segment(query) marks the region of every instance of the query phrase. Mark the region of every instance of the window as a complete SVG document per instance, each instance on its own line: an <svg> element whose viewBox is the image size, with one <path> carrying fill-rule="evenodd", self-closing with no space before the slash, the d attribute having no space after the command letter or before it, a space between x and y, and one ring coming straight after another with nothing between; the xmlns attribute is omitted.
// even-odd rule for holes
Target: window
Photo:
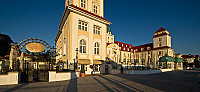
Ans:
<svg viewBox="0 0 200 92"><path fill-rule="evenodd" d="M93 29L94 33L95 34L101 35L100 34L101 30L100 32L101 28L101 27L94 25ZM109 39L109 38L108 37L108 39Z"/></svg>
<svg viewBox="0 0 200 92"><path fill-rule="evenodd" d="M100 65L94 65L94 70L96 71L100 71Z"/></svg>
<svg viewBox="0 0 200 92"><path fill-rule="evenodd" d="M143 48L141 48L141 51L143 51Z"/></svg>
<svg viewBox="0 0 200 92"><path fill-rule="evenodd" d="M97 41L95 44L94 50L94 54L99 55L99 43Z"/></svg>
<svg viewBox="0 0 200 92"><path fill-rule="evenodd" d="M89 23L85 22L79 20L78 29L80 30L87 31L88 29L88 24Z"/></svg>
<svg viewBox="0 0 200 92"><path fill-rule="evenodd" d="M159 56L161 56L162 52L160 50L159 52Z"/></svg>
<svg viewBox="0 0 200 92"><path fill-rule="evenodd" d="M182 67L180 61L178 64L178 68L181 68Z"/></svg>
<svg viewBox="0 0 200 92"><path fill-rule="evenodd" d="M95 5L94 3L93 8L93 12L97 14L98 12L98 5Z"/></svg>
<svg viewBox="0 0 200 92"><path fill-rule="evenodd" d="M161 38L159 38L159 46L161 46Z"/></svg>
<svg viewBox="0 0 200 92"><path fill-rule="evenodd" d="M161 40L161 38L159 38L159 43Z"/></svg>
<svg viewBox="0 0 200 92"><path fill-rule="evenodd" d="M161 42L159 42L159 46L161 46Z"/></svg>
<svg viewBox="0 0 200 92"><path fill-rule="evenodd" d="M80 53L86 53L86 41L85 40L81 40L80 43Z"/></svg>
<svg viewBox="0 0 200 92"><path fill-rule="evenodd" d="M82 8L86 8L86 0L80 0L80 5Z"/></svg>

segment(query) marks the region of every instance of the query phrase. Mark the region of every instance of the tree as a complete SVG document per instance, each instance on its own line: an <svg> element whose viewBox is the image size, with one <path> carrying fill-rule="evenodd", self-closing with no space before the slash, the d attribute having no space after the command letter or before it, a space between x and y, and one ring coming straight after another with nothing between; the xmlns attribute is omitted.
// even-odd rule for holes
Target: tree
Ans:
<svg viewBox="0 0 200 92"><path fill-rule="evenodd" d="M13 43L13 42L9 36L5 34L1 34L0 32L0 56L4 57L5 55L9 55L10 54L11 46L10 44Z"/></svg>
<svg viewBox="0 0 200 92"><path fill-rule="evenodd" d="M198 68L200 67L200 62L198 58L195 58L194 63L195 67Z"/></svg>

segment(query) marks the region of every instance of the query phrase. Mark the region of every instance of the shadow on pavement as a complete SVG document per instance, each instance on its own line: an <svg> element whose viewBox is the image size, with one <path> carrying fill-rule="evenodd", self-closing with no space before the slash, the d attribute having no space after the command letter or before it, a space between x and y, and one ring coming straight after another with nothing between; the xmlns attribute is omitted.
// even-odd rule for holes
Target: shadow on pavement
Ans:
<svg viewBox="0 0 200 92"><path fill-rule="evenodd" d="M121 88L126 91L130 92L137 91L141 91L139 92L143 91L136 88L130 86L121 82L120 82L106 78L105 76L98 76L114 84L120 88ZM124 87L124 85L125 85L125 86ZM127 86L129 87L126 87ZM131 88L133 89L130 89Z"/></svg>
<svg viewBox="0 0 200 92"><path fill-rule="evenodd" d="M144 75L125 75L127 76L121 75L112 75L114 76L132 81L140 84L145 85L149 87L164 91L190 91L192 89L199 90L198 92L200 92L200 89L200 88L197 88L196 85L198 86L198 82L200 82L200 80L198 76L197 76L199 73L199 71L174 71L172 72L168 72L156 74Z"/></svg>
<svg viewBox="0 0 200 92"><path fill-rule="evenodd" d="M93 77L96 81L100 83L107 91L112 92L116 92L114 91L110 88L107 86L102 82L96 78ZM120 92L120 91L119 90L119 92Z"/></svg>
<svg viewBox="0 0 200 92"><path fill-rule="evenodd" d="M19 86L13 87L3 91L4 92L11 92L21 88L29 84L30 83L25 83L21 84L17 85Z"/></svg>
<svg viewBox="0 0 200 92"><path fill-rule="evenodd" d="M71 72L71 81L70 79L69 84L67 88L64 88L63 92L77 92L77 77L76 72ZM73 80L73 78L74 78L74 79Z"/></svg>

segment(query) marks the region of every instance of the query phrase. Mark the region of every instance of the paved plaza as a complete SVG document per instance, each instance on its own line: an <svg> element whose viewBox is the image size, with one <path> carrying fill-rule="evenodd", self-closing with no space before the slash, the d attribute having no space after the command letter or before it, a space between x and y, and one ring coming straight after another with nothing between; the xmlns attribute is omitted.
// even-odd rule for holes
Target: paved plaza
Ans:
<svg viewBox="0 0 200 92"><path fill-rule="evenodd" d="M48 83L50 82L44 82L26 83L17 85L5 86L0 86L0 88L1 92L53 92L101 92L131 92L135 91L156 92L164 91L171 92L200 92L200 70L184 70L182 71L176 71L157 74L147 75L125 75L127 74L119 75L105 75L93 76L89 76L82 78L75 79L67 81L58 82L54 82Z"/></svg>

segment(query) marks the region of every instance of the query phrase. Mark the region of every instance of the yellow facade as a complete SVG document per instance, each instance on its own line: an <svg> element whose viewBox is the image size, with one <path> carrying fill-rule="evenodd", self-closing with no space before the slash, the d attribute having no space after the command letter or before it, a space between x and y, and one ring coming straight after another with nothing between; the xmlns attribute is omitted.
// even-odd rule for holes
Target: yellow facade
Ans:
<svg viewBox="0 0 200 92"><path fill-rule="evenodd" d="M91 71L94 71L88 66L92 65L96 66L100 67L99 65L101 61L105 61L106 55L106 32L107 26L111 24L111 23L104 18L103 17L103 0L94 0L96 1L90 0L66 0L65 6L66 8L65 10L59 26L59 31L55 40L57 50L55 51L58 53L56 61L58 63L63 62L62 64L63 68L68 69L73 69L77 68L79 71L82 64L86 65L84 66L86 70L86 74L91 74ZM98 11L97 13L93 12L93 7L94 3L98 5ZM79 67L74 67L75 64L79 65L77 66Z"/></svg>

